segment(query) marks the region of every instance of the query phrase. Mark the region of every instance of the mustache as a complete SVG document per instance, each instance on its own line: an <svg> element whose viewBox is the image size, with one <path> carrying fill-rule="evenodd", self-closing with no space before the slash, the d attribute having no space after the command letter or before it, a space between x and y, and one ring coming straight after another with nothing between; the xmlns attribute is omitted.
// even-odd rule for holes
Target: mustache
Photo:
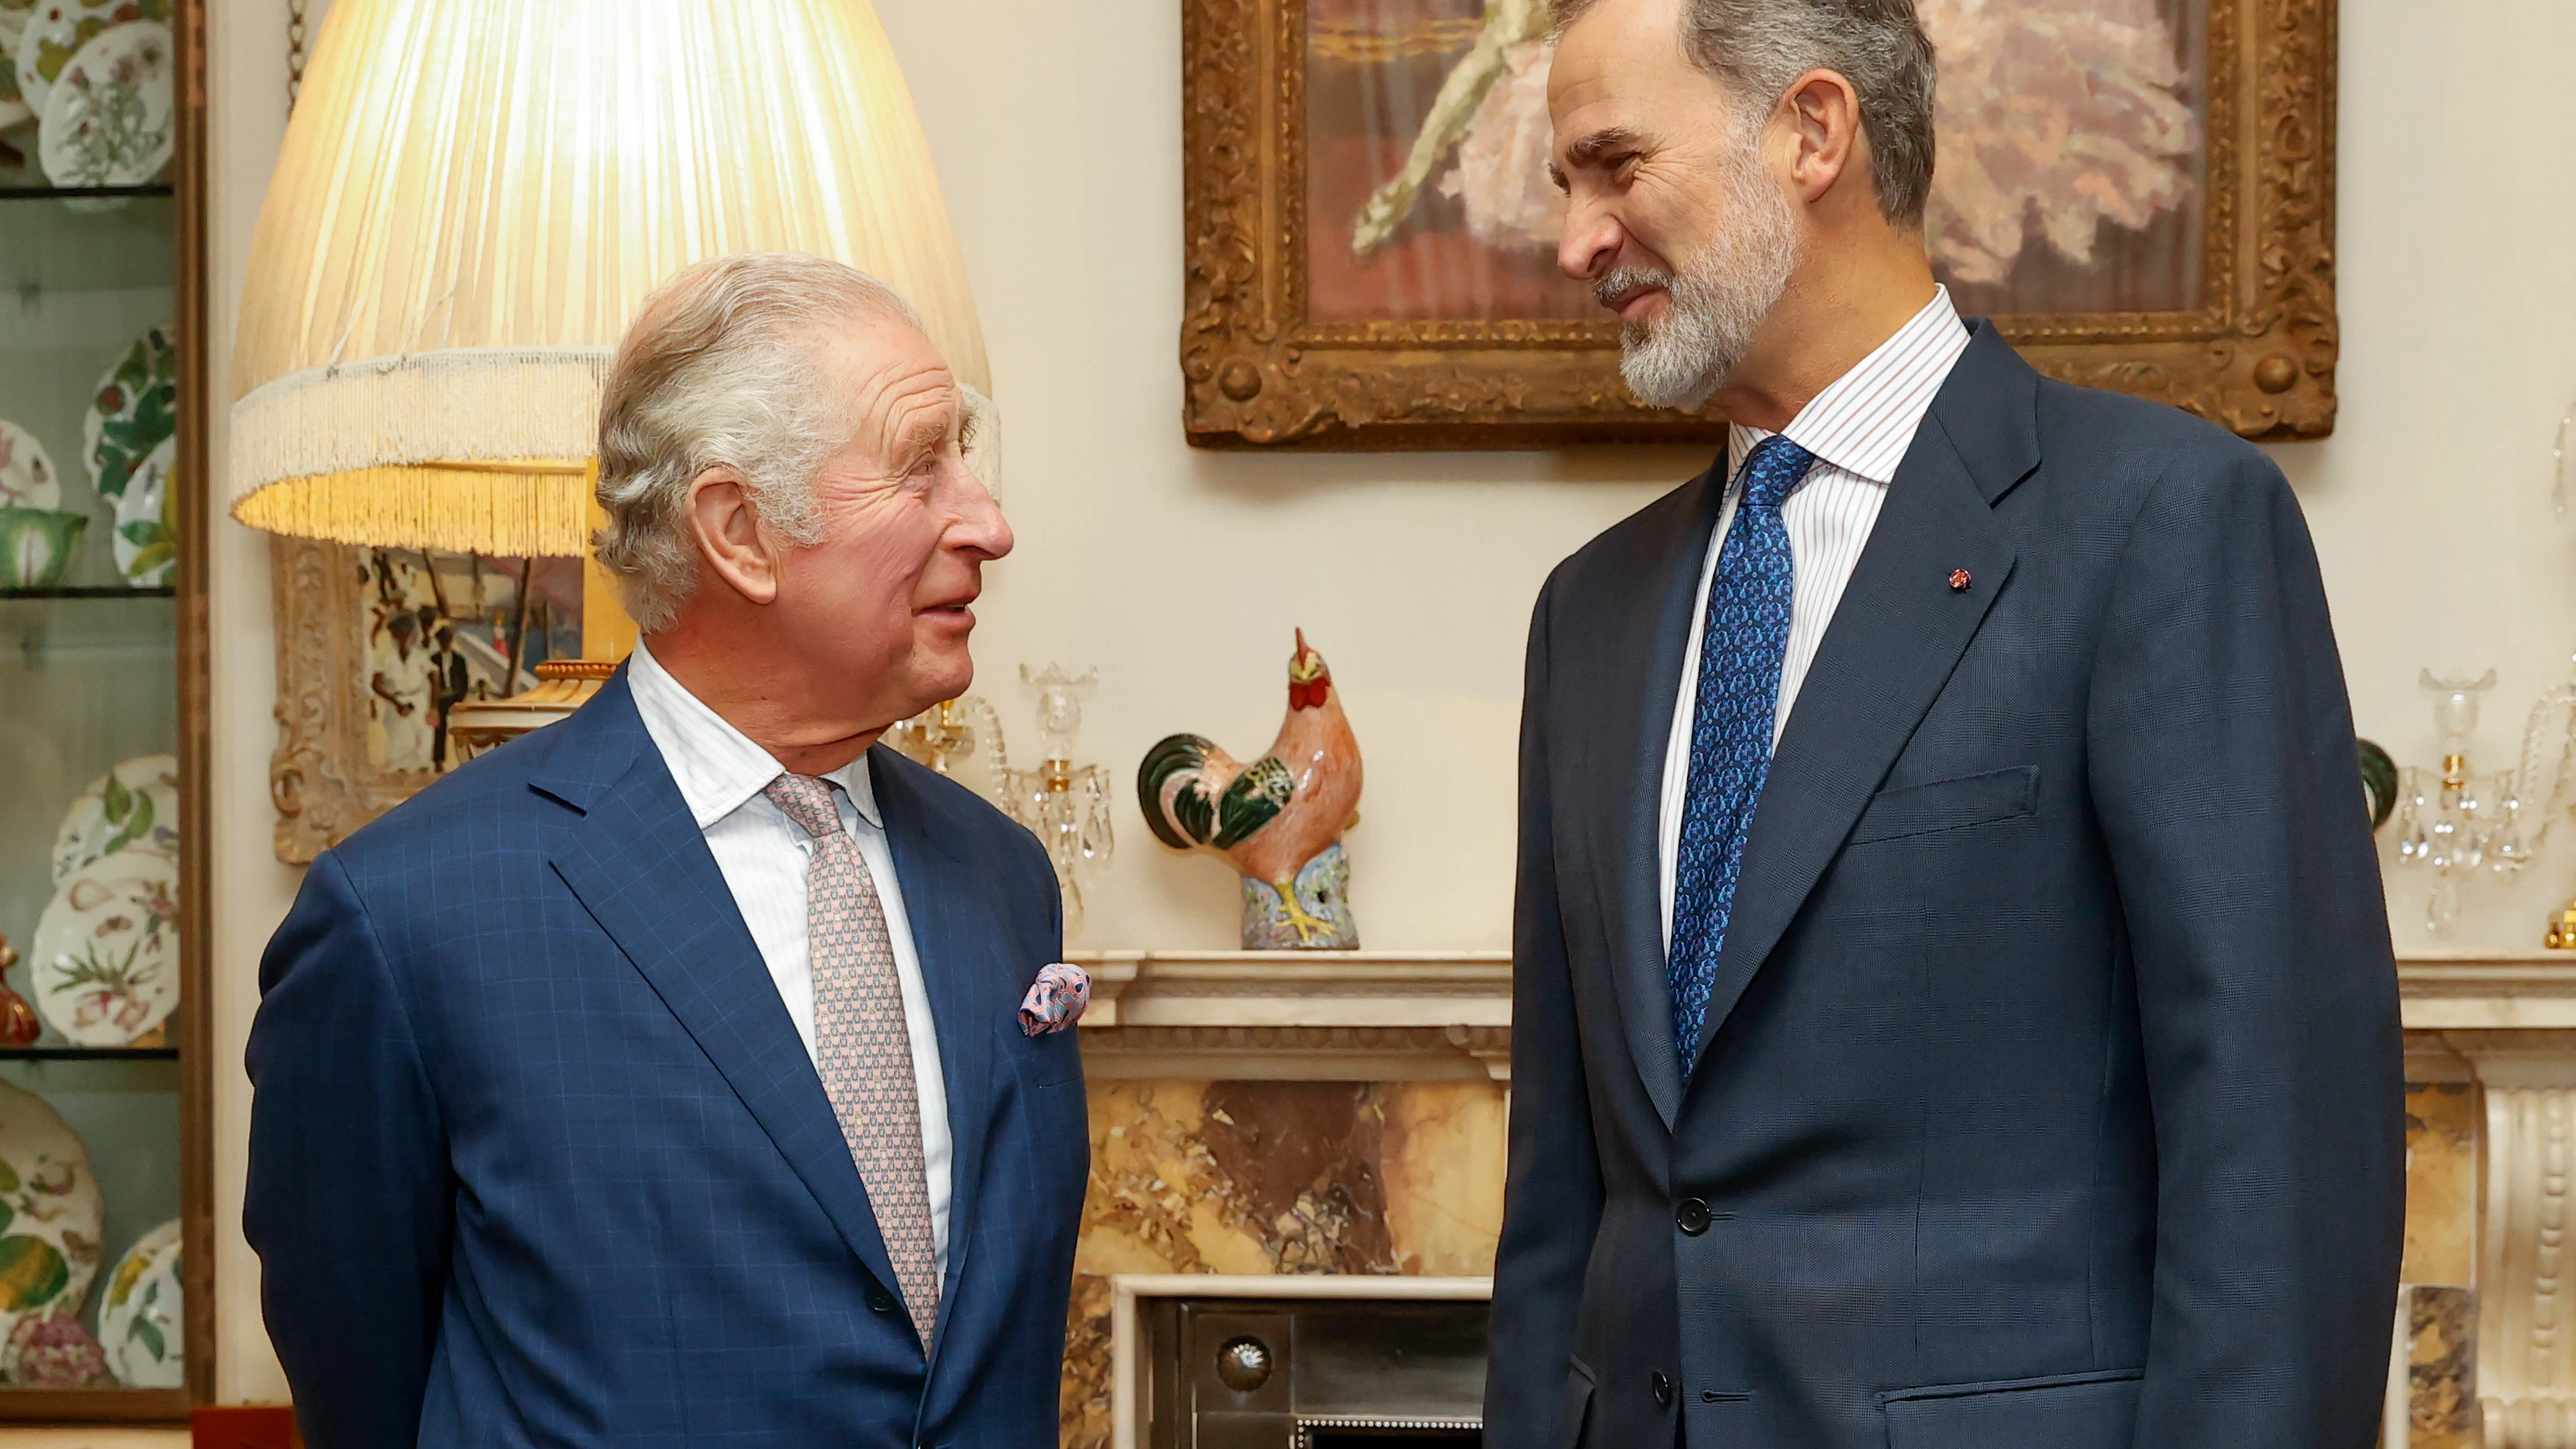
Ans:
<svg viewBox="0 0 2576 1449"><path fill-rule="evenodd" d="M1593 290L1597 303L1606 308L1614 308L1620 301L1634 292L1654 288L1671 290L1675 279L1672 273L1650 268L1630 266L1618 269L1596 280Z"/></svg>

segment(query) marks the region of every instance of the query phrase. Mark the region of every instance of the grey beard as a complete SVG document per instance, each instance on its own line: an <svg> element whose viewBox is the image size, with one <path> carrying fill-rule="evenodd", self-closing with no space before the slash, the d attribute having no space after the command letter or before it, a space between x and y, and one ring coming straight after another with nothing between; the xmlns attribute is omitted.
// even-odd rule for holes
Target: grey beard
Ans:
<svg viewBox="0 0 2576 1449"><path fill-rule="evenodd" d="M1755 156L1747 154L1726 180L1726 215L1735 225L1721 230L1675 274L1644 268L1624 268L1596 282L1596 294L1605 300L1641 286L1662 286L1669 304L1662 318L1622 325L1622 374L1637 398L1651 406L1696 411L1736 371L1760 328L1784 294L1800 256L1802 240L1786 197L1760 170Z"/></svg>

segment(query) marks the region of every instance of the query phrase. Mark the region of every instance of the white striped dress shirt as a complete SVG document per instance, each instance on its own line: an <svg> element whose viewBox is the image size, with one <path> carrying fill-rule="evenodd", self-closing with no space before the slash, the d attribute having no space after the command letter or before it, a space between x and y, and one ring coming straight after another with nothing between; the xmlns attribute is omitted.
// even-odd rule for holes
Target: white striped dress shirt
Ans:
<svg viewBox="0 0 2576 1449"><path fill-rule="evenodd" d="M1971 339L1944 287L1932 300L1899 330L1802 408L1782 433L1817 459L1806 479L1781 506L1795 569L1791 624L1777 697L1774 745L1881 511L1886 493L1935 396ZM1773 434L1739 424L1730 429L1728 448L1729 485L1702 566L1663 771L1658 840L1661 910L1665 944L1669 952L1676 887L1677 844L1687 803L1689 765L1708 593L1742 487L1741 471L1754 446Z"/></svg>
<svg viewBox="0 0 2576 1449"><path fill-rule="evenodd" d="M639 643L630 658L627 678L639 713L706 841L810 1059L816 1055L814 995L808 932L808 872L814 841L762 793L783 771L777 760L686 689ZM914 1067L933 1229L935 1270L944 1278L948 1253L953 1150L939 1047L924 978L873 784L865 755L822 777L841 787L834 794L844 829L850 833L881 900L895 962Z"/></svg>

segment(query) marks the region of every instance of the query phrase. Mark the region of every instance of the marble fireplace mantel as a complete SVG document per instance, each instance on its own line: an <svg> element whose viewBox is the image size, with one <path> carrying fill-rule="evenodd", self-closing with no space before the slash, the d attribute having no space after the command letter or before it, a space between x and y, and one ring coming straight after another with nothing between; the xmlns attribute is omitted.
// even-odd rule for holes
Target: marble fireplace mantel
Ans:
<svg viewBox="0 0 2576 1449"><path fill-rule="evenodd" d="M2408 951L2398 956L2404 1026L2411 1031L2576 1029L2576 953L2509 953L2463 950Z"/></svg>
<svg viewBox="0 0 2576 1449"><path fill-rule="evenodd" d="M1351 1081L1509 1080L1511 965L1508 951L1111 951L1068 953L1093 976L1092 1003L1081 1024L1087 1074L1100 1079L1346 1080Z"/></svg>
<svg viewBox="0 0 2576 1449"><path fill-rule="evenodd" d="M2401 953L2399 972L2409 1088L2409 1201L2401 1349L2412 1410L2383 1435L2388 1449L2555 1449L2576 1440L2576 1338L2561 1326L2576 1315L2576 1252L2566 1240L2576 1142L2576 953L2421 950Z"/></svg>

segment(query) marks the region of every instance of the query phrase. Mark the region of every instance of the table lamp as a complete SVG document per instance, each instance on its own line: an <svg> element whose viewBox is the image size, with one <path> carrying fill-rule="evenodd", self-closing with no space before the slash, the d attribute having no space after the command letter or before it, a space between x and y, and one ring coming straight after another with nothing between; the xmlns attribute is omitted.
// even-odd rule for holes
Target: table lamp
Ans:
<svg viewBox="0 0 2576 1449"><path fill-rule="evenodd" d="M258 223L248 262L234 363L228 486L234 518L267 531L360 545L527 557L589 554L597 407L615 347L649 291L687 263L730 252L783 249L831 256L879 277L910 299L979 411L990 381L978 319L918 117L870 0L337 0L325 20ZM562 716L596 690L635 639L613 588L594 565L583 590L583 659L538 665L539 686L512 699L456 706L449 731L470 750Z"/></svg>

